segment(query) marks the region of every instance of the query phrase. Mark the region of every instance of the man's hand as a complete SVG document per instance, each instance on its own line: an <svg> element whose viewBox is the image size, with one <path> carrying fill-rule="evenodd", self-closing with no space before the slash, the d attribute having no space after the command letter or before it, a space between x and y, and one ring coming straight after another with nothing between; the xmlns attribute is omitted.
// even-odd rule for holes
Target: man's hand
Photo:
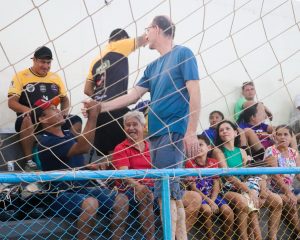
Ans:
<svg viewBox="0 0 300 240"><path fill-rule="evenodd" d="M138 184L134 186L136 196L138 201L140 202L145 198L151 196L152 193L147 186L139 183Z"/></svg>
<svg viewBox="0 0 300 240"><path fill-rule="evenodd" d="M106 163L94 163L87 165L87 168L91 170L105 170L107 169L109 164L105 162Z"/></svg>
<svg viewBox="0 0 300 240"><path fill-rule="evenodd" d="M188 158L192 158L197 156L199 152L199 143L196 134L186 134L183 140L184 146L185 151Z"/></svg>
<svg viewBox="0 0 300 240"><path fill-rule="evenodd" d="M87 118L95 117L99 116L98 115L101 111L101 107L100 103L94 100L90 99L83 101L83 105L82 112L83 116Z"/></svg>
<svg viewBox="0 0 300 240"><path fill-rule="evenodd" d="M276 167L278 166L277 159L276 157L272 156L268 156L264 161L266 166L269 167Z"/></svg>
<svg viewBox="0 0 300 240"><path fill-rule="evenodd" d="M219 211L218 205L212 200L208 200L208 203L211 208L212 212L212 213L217 214Z"/></svg>

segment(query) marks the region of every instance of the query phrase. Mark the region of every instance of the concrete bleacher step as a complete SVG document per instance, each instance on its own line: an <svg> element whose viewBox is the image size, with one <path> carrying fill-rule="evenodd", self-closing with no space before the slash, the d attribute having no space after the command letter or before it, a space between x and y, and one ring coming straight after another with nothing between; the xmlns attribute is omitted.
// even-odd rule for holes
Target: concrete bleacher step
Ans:
<svg viewBox="0 0 300 240"><path fill-rule="evenodd" d="M76 219L68 218L53 217L51 218L43 218L26 220L10 221L0 222L0 239L7 239L11 240L24 239L32 239L36 240L47 239L53 240L56 239L76 239L76 235L77 231L76 226ZM105 240L110 239L111 234L109 229L110 221L108 218L103 218L96 220L97 224L94 230L91 234L91 239ZM127 219L127 225L125 229L126 233L122 240L143 239L143 235L141 231L140 225L132 219ZM162 233L161 226L158 222L156 230L156 239L162 239Z"/></svg>

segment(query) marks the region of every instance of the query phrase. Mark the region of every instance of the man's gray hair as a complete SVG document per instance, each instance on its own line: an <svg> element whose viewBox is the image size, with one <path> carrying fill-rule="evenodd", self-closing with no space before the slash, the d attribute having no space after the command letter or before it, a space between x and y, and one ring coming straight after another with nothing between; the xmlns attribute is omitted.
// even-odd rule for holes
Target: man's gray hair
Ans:
<svg viewBox="0 0 300 240"><path fill-rule="evenodd" d="M124 123L124 125L126 121L131 118L135 118L144 126L146 124L146 120L143 113L139 111L135 111L137 110L133 111L130 111L126 113L123 117Z"/></svg>
<svg viewBox="0 0 300 240"><path fill-rule="evenodd" d="M155 25L156 25L161 29L163 30L165 36L168 36L174 39L175 33L175 26L173 22L169 19L169 17L162 15L158 16L156 16L153 20L152 24Z"/></svg>

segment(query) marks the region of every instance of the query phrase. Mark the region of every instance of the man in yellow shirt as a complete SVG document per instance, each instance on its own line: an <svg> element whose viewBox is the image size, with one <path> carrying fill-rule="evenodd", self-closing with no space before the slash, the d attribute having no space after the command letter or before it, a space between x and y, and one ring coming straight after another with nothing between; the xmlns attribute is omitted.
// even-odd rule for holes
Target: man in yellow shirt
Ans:
<svg viewBox="0 0 300 240"><path fill-rule="evenodd" d="M110 100L127 93L129 72L128 56L138 48L147 44L147 40L145 34L136 38L130 38L126 31L122 29L114 29L109 36L109 42L91 64L88 76L85 84L84 93L89 96L98 101L105 101ZM99 114L97 122L97 126L94 145L96 147L98 156L107 155L111 153L116 145L123 141L126 137L125 133L122 128L123 124L123 115L130 110L126 107L117 110Z"/></svg>
<svg viewBox="0 0 300 240"><path fill-rule="evenodd" d="M52 52L48 47L42 46L36 50L32 59L33 63L32 67L28 68L17 73L13 78L8 91L8 105L17 115L17 119L15 125L16 132L20 132L20 141L27 163L26 168L33 170L36 166L32 159L32 149L34 141L34 134L36 120L32 114L32 109L35 102L39 99L43 99L47 101L59 96L61 104L61 109L64 113L65 117L67 117L70 104L66 89L59 75L50 71L52 59ZM80 132L81 130L81 119L77 116L73 116L69 119L74 123L74 130Z"/></svg>

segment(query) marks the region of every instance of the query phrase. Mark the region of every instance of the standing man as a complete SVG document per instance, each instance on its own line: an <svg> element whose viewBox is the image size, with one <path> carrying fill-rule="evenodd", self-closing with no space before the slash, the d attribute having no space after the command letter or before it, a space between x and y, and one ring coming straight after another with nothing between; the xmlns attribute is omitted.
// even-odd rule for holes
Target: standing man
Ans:
<svg viewBox="0 0 300 240"><path fill-rule="evenodd" d="M92 62L87 79L85 84L84 93L89 96L98 101L107 101L127 93L129 72L128 59L128 55L138 48L145 45L147 42L145 35L135 38L130 38L126 31L122 29L116 29L111 32L108 45L103 49L98 57ZM95 141L94 145L98 151L97 154L101 156L110 154L114 149L114 147L126 138L126 134L122 128L123 124L123 115L129 111L128 107L124 107L114 111L101 113L98 117Z"/></svg>
<svg viewBox="0 0 300 240"><path fill-rule="evenodd" d="M35 128L33 124L36 120L30 118L31 113L34 103L39 99L50 100L59 95L61 105L61 109L67 118L70 104L65 87L59 75L50 71L52 59L52 52L48 47L44 46L37 48L33 57L33 66L17 73L13 78L8 93L8 105L17 115L17 119L15 123L15 128L16 132L20 133L20 141L26 160L26 164L25 169L32 170L36 168L36 164L32 160L32 148L35 140L33 135ZM81 132L81 120L78 116L74 116L70 119L73 126L73 130L77 132Z"/></svg>
<svg viewBox="0 0 300 240"><path fill-rule="evenodd" d="M244 104L249 101L255 101L256 91L253 81L248 81L250 82L244 82L242 86L242 97L239 98L235 105L234 110L234 117L235 121L237 121L244 108ZM272 114L269 109L265 106L265 111L269 119L272 120L273 117Z"/></svg>
<svg viewBox="0 0 300 240"><path fill-rule="evenodd" d="M166 16L156 16L151 23L146 29L147 38L150 49L155 49L160 53L160 57L156 60L148 65L143 76L136 86L125 95L111 101L102 103L102 111L109 111L127 106L136 102L143 95L149 91L151 96L151 103L149 107L149 136L153 168L182 168L184 159L184 149L187 157L195 157L198 153L199 144L196 135L200 109L200 91L198 69L196 60L191 50L185 47L177 45L173 45L173 41L175 32L175 27L171 20ZM170 180L171 202L172 228L172 235L173 239L187 239L185 223L185 214L182 201L182 192L180 188L179 179ZM154 195L161 200L160 182L156 182Z"/></svg>

